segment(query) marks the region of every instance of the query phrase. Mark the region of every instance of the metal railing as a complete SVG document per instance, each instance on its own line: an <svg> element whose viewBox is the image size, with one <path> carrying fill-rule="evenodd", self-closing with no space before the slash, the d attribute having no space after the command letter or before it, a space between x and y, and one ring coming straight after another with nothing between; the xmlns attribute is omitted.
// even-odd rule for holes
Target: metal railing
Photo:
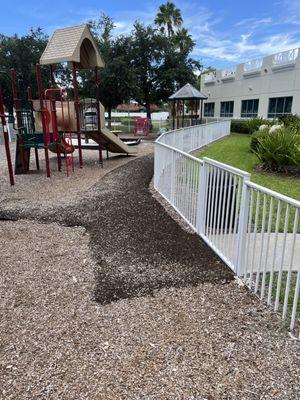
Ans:
<svg viewBox="0 0 300 400"><path fill-rule="evenodd" d="M214 71L212 72L210 72L204 75L204 83L210 83L215 81L216 79L216 72Z"/></svg>
<svg viewBox="0 0 300 400"><path fill-rule="evenodd" d="M300 293L300 226L299 222L300 202L282 195L252 182L248 173L208 158L199 159L189 154L191 152L230 134L230 121L224 120L203 125L171 131L161 135L155 144L155 156L154 187L174 208L184 219L220 257L244 282L255 293L285 319L289 318L289 326L294 335L299 322Z"/></svg>
<svg viewBox="0 0 300 400"><path fill-rule="evenodd" d="M255 59L245 62L243 67L244 71L245 72L249 72L257 70L260 70L263 64L263 58L258 58L256 59Z"/></svg>
<svg viewBox="0 0 300 400"><path fill-rule="evenodd" d="M235 69L234 69L230 67L221 71L221 79L224 80L228 79L232 79L234 78L236 73Z"/></svg>
<svg viewBox="0 0 300 400"><path fill-rule="evenodd" d="M294 62L297 59L299 50L297 48L278 53L273 56L273 63L274 65L278 65L288 63Z"/></svg>

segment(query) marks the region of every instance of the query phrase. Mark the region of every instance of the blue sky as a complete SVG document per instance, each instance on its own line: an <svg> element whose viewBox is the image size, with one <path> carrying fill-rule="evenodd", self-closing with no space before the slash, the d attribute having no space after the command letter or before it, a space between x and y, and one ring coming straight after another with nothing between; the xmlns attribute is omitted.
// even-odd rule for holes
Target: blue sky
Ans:
<svg viewBox="0 0 300 400"><path fill-rule="evenodd" d="M196 1L180 0L174 2L182 11L185 25L193 35L196 45L193 56L202 61L206 65L212 65L216 67L226 67L251 59L300 46L300 0L250 0L246 1L228 0L210 0ZM105 13L113 17L117 28L115 32L121 34L130 31L133 23L137 19L146 23L152 23L161 1L153 1L143 0L139 1L123 0L112 1L90 0L75 0L71 1L63 0L38 1L34 0L18 0L12 1L0 0L1 7L0 22L0 32L7 34L17 33L22 34L27 33L31 27L42 26L49 35L56 28L82 23L90 19L97 18L101 13Z"/></svg>

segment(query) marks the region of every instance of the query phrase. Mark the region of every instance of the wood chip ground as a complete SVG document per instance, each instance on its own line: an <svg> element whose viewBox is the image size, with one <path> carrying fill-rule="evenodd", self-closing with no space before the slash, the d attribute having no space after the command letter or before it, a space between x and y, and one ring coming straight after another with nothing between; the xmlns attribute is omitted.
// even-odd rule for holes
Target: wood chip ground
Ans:
<svg viewBox="0 0 300 400"><path fill-rule="evenodd" d="M184 399L188 400L251 399L295 400L300 398L300 362L299 343L288 337L286 325L245 289L239 286L229 270L195 234L183 229L151 194L149 187L153 172L153 160L151 143L142 148L143 156L136 159L120 158L108 161L103 171L97 166L95 153L88 156L87 165L68 180L55 172L50 180L40 175L17 177L20 184L11 190L6 184L2 166L0 208L0 266L0 399L79 399L128 400Z"/></svg>

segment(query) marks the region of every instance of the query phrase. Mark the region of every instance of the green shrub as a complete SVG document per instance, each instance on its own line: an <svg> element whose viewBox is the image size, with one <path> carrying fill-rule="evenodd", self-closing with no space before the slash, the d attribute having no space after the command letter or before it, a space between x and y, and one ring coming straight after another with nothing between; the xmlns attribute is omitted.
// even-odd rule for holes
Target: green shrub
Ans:
<svg viewBox="0 0 300 400"><path fill-rule="evenodd" d="M297 115L289 114L291 115L284 115L280 117L279 116L279 121L283 123L285 127L289 128L295 133L296 133L300 134L300 117Z"/></svg>
<svg viewBox="0 0 300 400"><path fill-rule="evenodd" d="M248 120L231 120L231 132L237 133L248 134L249 134Z"/></svg>
<svg viewBox="0 0 300 400"><path fill-rule="evenodd" d="M257 147L255 153L261 162L264 168L274 171L283 171L291 167L300 167L300 136L296 134L292 131L286 128L283 128L272 133L266 133L259 136Z"/></svg>
<svg viewBox="0 0 300 400"><path fill-rule="evenodd" d="M262 131L258 131L254 132L251 136L250 145L250 151L254 153L256 153L256 152L258 149L259 142L262 137L267 134L269 134L269 133L268 129Z"/></svg>
<svg viewBox="0 0 300 400"><path fill-rule="evenodd" d="M265 120L262 118L254 118L247 121L247 123L248 129L250 134L252 134L258 130L261 125L268 125L269 123L269 121Z"/></svg>
<svg viewBox="0 0 300 400"><path fill-rule="evenodd" d="M269 125L273 124L269 121L262 118L255 118L247 120L245 119L237 120L231 120L231 131L235 133L250 134L252 134L258 130L260 125Z"/></svg>

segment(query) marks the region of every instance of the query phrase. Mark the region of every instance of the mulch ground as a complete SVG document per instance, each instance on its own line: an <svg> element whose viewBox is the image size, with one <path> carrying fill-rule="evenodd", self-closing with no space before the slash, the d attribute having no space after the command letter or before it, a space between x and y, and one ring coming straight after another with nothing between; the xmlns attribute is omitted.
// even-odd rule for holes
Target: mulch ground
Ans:
<svg viewBox="0 0 300 400"><path fill-rule="evenodd" d="M4 399L187 399L209 400L228 399L296 399L300 397L299 375L300 369L300 356L298 343L288 338L285 326L246 289L238 286L229 270L197 236L182 229L152 196L148 189L153 173L153 156L145 156L107 174L92 187L66 204L56 202L3 208L0 213L0 232L2 243L0 250L1 270L0 369L0 392Z"/></svg>
<svg viewBox="0 0 300 400"><path fill-rule="evenodd" d="M197 235L185 232L164 210L162 206L154 199L149 190L149 185L153 175L153 156L149 155L131 162L125 166L109 173L88 191L78 200L60 208L56 205L47 208L21 209L14 211L0 213L0 218L19 218L36 219L45 222L57 222L69 226L84 226L90 234L91 240L91 248L99 266L97 273L97 285L95 293L96 300L104 304L118 299L152 294L154 290L167 287L180 287L194 285L203 282L225 282L233 278L232 273Z"/></svg>

